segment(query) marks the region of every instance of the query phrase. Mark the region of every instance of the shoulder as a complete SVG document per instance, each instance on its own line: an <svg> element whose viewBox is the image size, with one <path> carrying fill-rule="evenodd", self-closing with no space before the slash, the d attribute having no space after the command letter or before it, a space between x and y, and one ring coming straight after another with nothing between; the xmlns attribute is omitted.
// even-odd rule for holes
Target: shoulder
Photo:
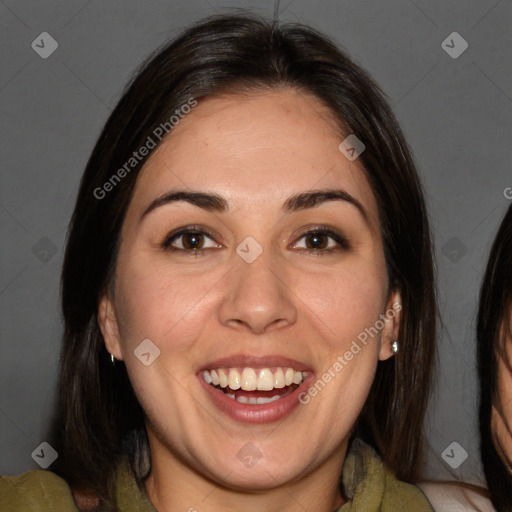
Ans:
<svg viewBox="0 0 512 512"><path fill-rule="evenodd" d="M490 500L475 490L473 490L466 486L454 483L436 483L431 482L418 484L422 489L434 508L436 512L464 512L468 511L489 512L495 512Z"/></svg>
<svg viewBox="0 0 512 512"><path fill-rule="evenodd" d="M11 512L23 510L25 512L45 510L54 510L76 512L77 510L72 497L70 489L66 482L61 478L52 472L43 470L30 471L18 476L0 476L0 509L4 512Z"/></svg>
<svg viewBox="0 0 512 512"><path fill-rule="evenodd" d="M411 484L395 479L388 479L386 487L388 492L386 493L385 498L386 503L390 508L390 510L413 510L416 512L433 512L432 505L425 495L421 488Z"/></svg>

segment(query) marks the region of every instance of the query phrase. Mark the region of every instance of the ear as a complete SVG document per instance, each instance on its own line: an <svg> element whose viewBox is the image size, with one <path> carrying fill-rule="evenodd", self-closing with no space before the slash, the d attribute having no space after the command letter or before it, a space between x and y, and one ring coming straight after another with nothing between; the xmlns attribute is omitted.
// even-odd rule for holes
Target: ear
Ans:
<svg viewBox="0 0 512 512"><path fill-rule="evenodd" d="M392 349L392 345L395 340L398 340L400 351L400 324L402 305L400 292L397 290L393 290L388 299L385 312L381 316L384 326L381 333L381 343L379 355L379 360L386 360L395 355Z"/></svg>
<svg viewBox="0 0 512 512"><path fill-rule="evenodd" d="M113 301L106 291L99 301L98 310L98 323L103 336L106 348L109 353L119 360L123 360L123 357L120 340L118 323Z"/></svg>

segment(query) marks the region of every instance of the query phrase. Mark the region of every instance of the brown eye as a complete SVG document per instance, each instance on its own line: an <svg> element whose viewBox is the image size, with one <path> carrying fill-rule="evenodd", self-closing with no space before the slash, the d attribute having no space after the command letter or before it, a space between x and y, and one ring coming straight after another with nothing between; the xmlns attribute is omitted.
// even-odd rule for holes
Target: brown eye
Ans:
<svg viewBox="0 0 512 512"><path fill-rule="evenodd" d="M200 252L208 249L221 247L213 239L210 235L205 232L191 229L183 229L168 236L162 244L162 247L167 250L189 252L189 253Z"/></svg>
<svg viewBox="0 0 512 512"><path fill-rule="evenodd" d="M199 249L203 247L204 241L204 236L199 233L188 233L183 235L182 236L182 244L185 249Z"/></svg>
<svg viewBox="0 0 512 512"><path fill-rule="evenodd" d="M349 244L343 235L330 229L320 229L318 228L304 233L294 247L298 249L305 250L310 252L327 253L340 250L349 250L350 248Z"/></svg>
<svg viewBox="0 0 512 512"><path fill-rule="evenodd" d="M327 248L329 243L328 236L322 233L316 233L310 234L305 236L306 245L308 249L323 249Z"/></svg>

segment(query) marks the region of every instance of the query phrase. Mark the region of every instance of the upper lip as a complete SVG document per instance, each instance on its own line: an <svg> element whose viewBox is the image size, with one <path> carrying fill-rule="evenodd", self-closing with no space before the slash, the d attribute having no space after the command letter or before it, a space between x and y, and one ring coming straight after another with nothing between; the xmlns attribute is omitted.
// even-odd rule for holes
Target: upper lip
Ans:
<svg viewBox="0 0 512 512"><path fill-rule="evenodd" d="M283 367L287 368L289 367L299 371L312 371L309 366L294 359L278 355L256 356L241 354L231 356L222 358L209 362L202 366L199 371L221 368L248 367L255 368Z"/></svg>

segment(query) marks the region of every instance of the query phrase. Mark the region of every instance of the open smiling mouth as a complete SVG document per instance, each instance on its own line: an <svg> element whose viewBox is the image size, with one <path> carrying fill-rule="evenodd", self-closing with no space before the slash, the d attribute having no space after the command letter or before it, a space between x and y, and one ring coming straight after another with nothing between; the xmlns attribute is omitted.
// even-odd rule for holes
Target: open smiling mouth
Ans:
<svg viewBox="0 0 512 512"><path fill-rule="evenodd" d="M230 398L244 404L257 405L266 404L284 397L294 391L307 377L308 372L297 371L292 368L284 368L280 367L259 369L247 368L240 369L236 368L207 370L203 371L203 378L209 384L222 391Z"/></svg>
<svg viewBox="0 0 512 512"><path fill-rule="evenodd" d="M312 372L296 370L290 367L270 367L264 368L238 367L236 368L219 368L204 370L199 374L200 379L206 386L215 405L232 418L238 421L257 423L262 423L279 420L288 414L299 404L298 397L298 390L305 387L305 382Z"/></svg>

